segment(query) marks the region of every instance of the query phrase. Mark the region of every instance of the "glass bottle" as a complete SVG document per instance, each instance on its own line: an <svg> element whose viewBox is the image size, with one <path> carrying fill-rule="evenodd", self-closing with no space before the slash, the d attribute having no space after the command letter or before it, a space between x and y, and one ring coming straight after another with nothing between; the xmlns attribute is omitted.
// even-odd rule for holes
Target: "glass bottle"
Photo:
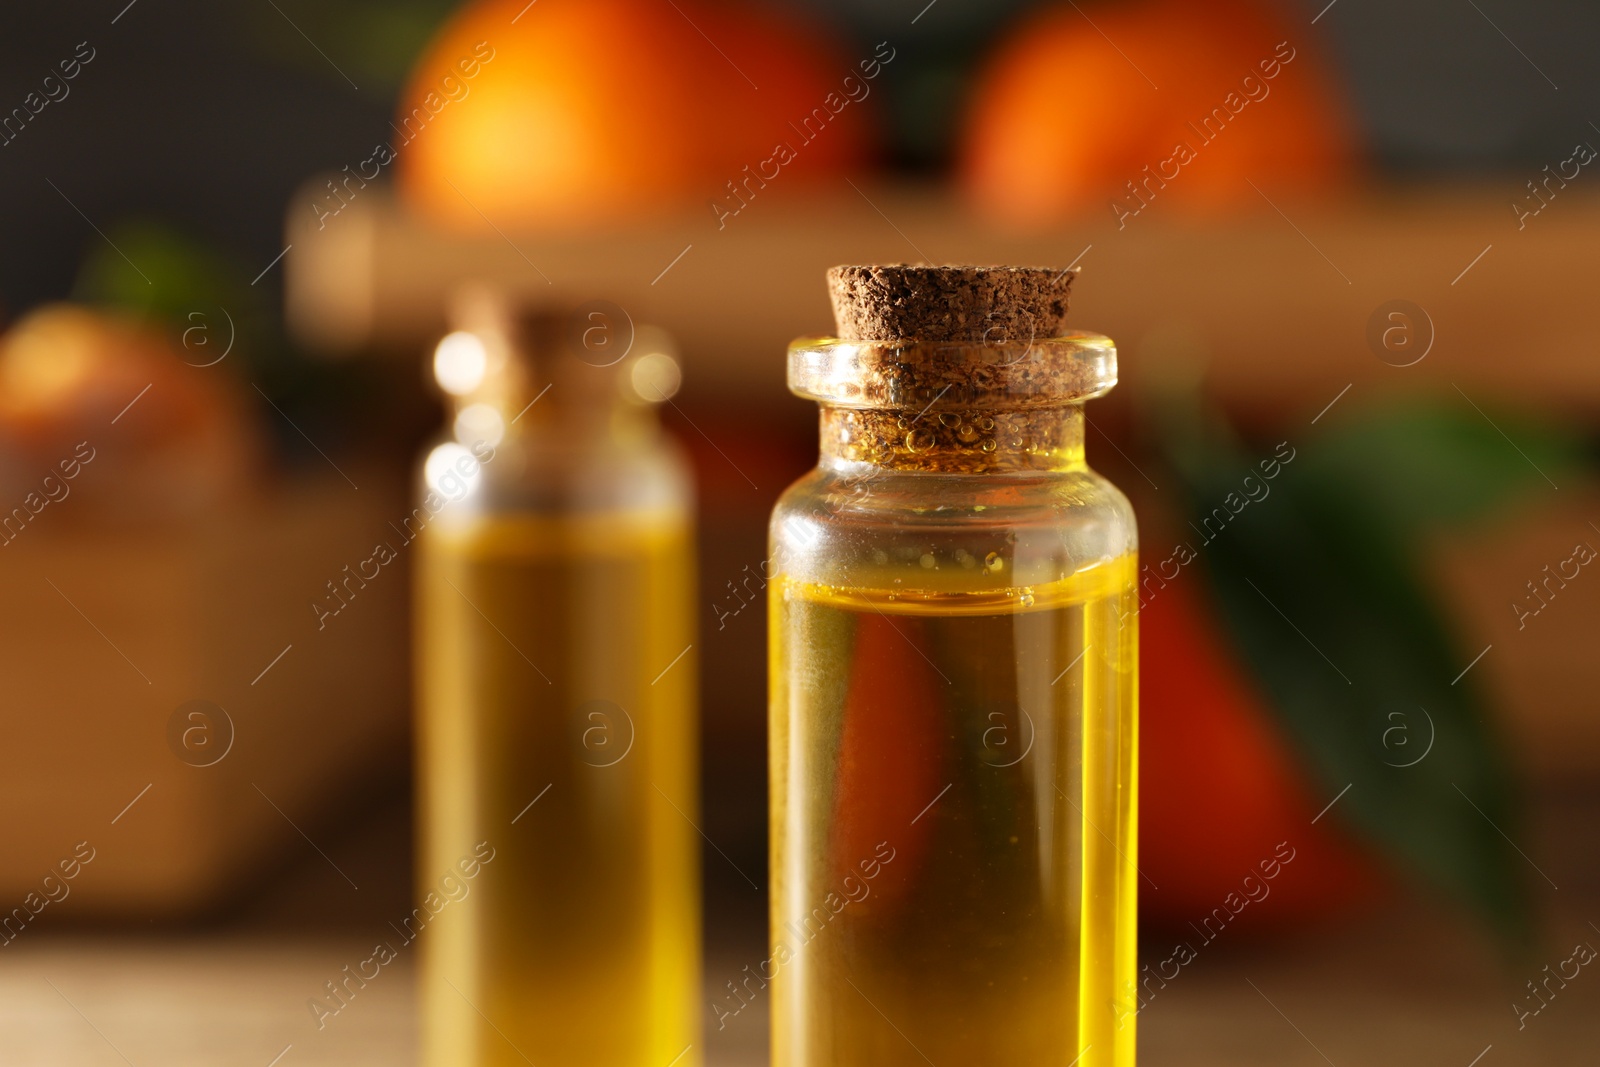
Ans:
<svg viewBox="0 0 1600 1067"><path fill-rule="evenodd" d="M781 497L771 522L770 661L771 918L774 1067L916 1067L970 1064L1130 1067L1134 1063L1136 851L1136 524L1126 497L1085 463L1083 403L1116 384L1115 347L1103 336L1059 331L1065 296L1051 312L1004 306L1016 269L837 268L830 274L841 323L865 321L844 272L874 272L914 310L918 285L935 285L928 308L958 308L948 321L901 322L894 336L796 341L789 351L790 390L820 403L820 463ZM1053 283L1038 272L1019 276L1037 291Z"/></svg>
<svg viewBox="0 0 1600 1067"><path fill-rule="evenodd" d="M659 331L638 330L611 304L552 315L477 293L462 302L460 329L439 343L434 372L453 401L453 439L433 449L423 467L423 501L405 525L420 527L416 607L419 785L419 907L403 934L425 924L421 945L422 1061L425 1067L483 1067L533 1062L542 1067L632 1067L698 1063L699 895L696 677L693 653L691 491L686 464L660 429L651 403L675 392L679 373Z"/></svg>

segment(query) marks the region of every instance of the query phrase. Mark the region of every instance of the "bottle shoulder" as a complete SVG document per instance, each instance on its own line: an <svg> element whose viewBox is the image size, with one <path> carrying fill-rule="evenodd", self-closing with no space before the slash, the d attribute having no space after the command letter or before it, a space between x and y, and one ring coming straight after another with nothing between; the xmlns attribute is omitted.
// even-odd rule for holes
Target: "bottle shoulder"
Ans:
<svg viewBox="0 0 1600 1067"><path fill-rule="evenodd" d="M774 508L774 524L790 518L854 525L911 527L1012 526L1115 520L1134 530L1134 512L1126 496L1110 481L1088 466L1066 471L1016 473L948 474L870 469L859 473L816 467L795 481L780 496Z"/></svg>
<svg viewBox="0 0 1600 1067"><path fill-rule="evenodd" d="M802 580L824 584L848 583L864 570L906 565L908 581L918 578L917 569L1003 570L1012 581L1050 581L1078 570L1132 555L1137 551L1137 525L1129 499L1106 478L1088 467L1048 472L964 474L888 471L878 468L856 471L818 467L792 484L779 499L772 516L770 543L775 567Z"/></svg>

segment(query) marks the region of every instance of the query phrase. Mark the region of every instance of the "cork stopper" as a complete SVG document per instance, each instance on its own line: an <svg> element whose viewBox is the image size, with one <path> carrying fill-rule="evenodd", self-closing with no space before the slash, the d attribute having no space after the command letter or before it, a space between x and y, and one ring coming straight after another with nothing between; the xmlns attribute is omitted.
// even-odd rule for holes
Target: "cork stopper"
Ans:
<svg viewBox="0 0 1600 1067"><path fill-rule="evenodd" d="M821 403L821 449L825 458L912 470L970 473L1010 470L1059 470L1081 462L1081 415L1069 406L1107 392L1117 381L1116 349L1107 337L1065 329L1071 273L1047 268L880 265L834 267L827 276L839 334L830 338L802 338L789 346L788 381L792 392Z"/></svg>
<svg viewBox="0 0 1600 1067"><path fill-rule="evenodd" d="M838 265L827 272L828 285L840 340L855 341L989 342L1053 338L1063 333L1073 272L1040 267L978 266L889 265Z"/></svg>

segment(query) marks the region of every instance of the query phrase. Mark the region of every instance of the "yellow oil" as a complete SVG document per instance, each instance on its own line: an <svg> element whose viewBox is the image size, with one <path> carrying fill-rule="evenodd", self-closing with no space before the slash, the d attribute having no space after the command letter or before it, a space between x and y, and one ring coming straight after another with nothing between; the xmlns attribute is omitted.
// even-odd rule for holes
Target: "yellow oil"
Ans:
<svg viewBox="0 0 1600 1067"><path fill-rule="evenodd" d="M774 1067L911 1067L1004 1064L1008 1067L1133 1067L1135 1042L1129 991L1136 976L1136 560L1128 555L1043 587L907 592L887 573L845 589L780 580L772 587L771 914Z"/></svg>
<svg viewBox="0 0 1600 1067"><path fill-rule="evenodd" d="M418 587L420 817L419 896L430 890L482 841L494 850L459 901L445 905L420 934L424 1067L660 1067L698 1064L699 898L695 668L691 646L693 565L689 529L681 517L610 515L584 518L494 517L424 530Z"/></svg>

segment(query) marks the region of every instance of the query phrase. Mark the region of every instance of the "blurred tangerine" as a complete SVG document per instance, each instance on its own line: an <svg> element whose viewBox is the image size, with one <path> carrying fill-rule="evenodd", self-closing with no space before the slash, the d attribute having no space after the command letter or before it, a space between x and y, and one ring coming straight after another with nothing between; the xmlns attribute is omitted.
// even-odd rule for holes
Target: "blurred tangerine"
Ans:
<svg viewBox="0 0 1600 1067"><path fill-rule="evenodd" d="M57 303L33 309L0 335L0 454L11 460L0 473L0 488L16 477L31 481L35 470L48 471L80 448L97 456L95 471L102 499L121 499L141 513L156 514L166 505L198 507L252 491L263 458L258 426L234 376L217 363L211 349L221 347L226 335L201 347L147 322L77 304ZM203 352L208 366L194 366L195 352ZM219 318L212 324L220 332L227 329Z"/></svg>
<svg viewBox="0 0 1600 1067"><path fill-rule="evenodd" d="M798 150L785 175L834 173L867 157L871 126L868 108L853 103L831 120L824 136L803 144L791 123L800 123L855 70L823 32L786 14L693 0L542 0L475 0L456 14L431 42L401 98L397 143L399 190L411 206L438 221L471 229L594 225L705 205L750 166L770 157L777 142L786 140Z"/></svg>
<svg viewBox="0 0 1600 1067"><path fill-rule="evenodd" d="M1160 201L1178 210L1207 210L1261 202L1252 182L1270 195L1325 192L1342 186L1360 169L1354 128L1338 86L1306 37L1269 8L1249 0L1226 0L1200 5L1178 0L1140 0L1111 9L1047 6L1022 22L998 47L980 74L962 140L960 164L962 185L982 210L1011 222L1049 222L1121 201L1131 210Z"/></svg>

